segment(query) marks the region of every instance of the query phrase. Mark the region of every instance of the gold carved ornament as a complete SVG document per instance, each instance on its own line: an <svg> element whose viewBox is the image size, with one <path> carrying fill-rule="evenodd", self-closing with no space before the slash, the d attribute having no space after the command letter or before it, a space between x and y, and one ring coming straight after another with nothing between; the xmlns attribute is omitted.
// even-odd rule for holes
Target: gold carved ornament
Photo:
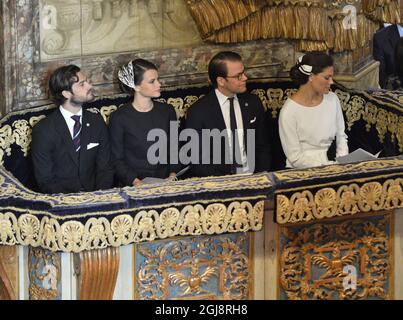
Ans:
<svg viewBox="0 0 403 320"><path fill-rule="evenodd" d="M224 235L209 237L198 237L196 242L193 238L157 242L151 246L149 243L136 245L137 255L143 256L145 260L140 265L136 275L136 299L143 299L226 299L248 299L250 294L249 290L250 264L247 249L250 236L243 234L237 234L235 238L228 235ZM212 287L214 279L217 285ZM196 248L191 244L197 243ZM155 279L163 279L156 282Z"/></svg>
<svg viewBox="0 0 403 320"><path fill-rule="evenodd" d="M257 231L261 230L263 223L263 213L264 201L260 201L253 205L247 201L235 201L226 205L219 203L210 204L205 207L199 204L186 206L181 210L171 207L166 209L159 213L155 210L142 210L133 217L128 214L122 214L117 216L110 221L103 217L89 219L84 223L74 220L63 222L57 219L44 216L41 220L33 214L22 214L17 218L15 214L11 212L0 213L0 245L29 245L35 247L41 246L52 251L77 252L94 249L102 249L109 246L118 247L127 244L166 238L183 235L220 234L227 232L236 232Z"/></svg>
<svg viewBox="0 0 403 320"><path fill-rule="evenodd" d="M11 154L11 145L15 142L12 129L10 125L7 125L0 127L0 165L4 164L3 158L5 155L10 156Z"/></svg>
<svg viewBox="0 0 403 320"><path fill-rule="evenodd" d="M318 224L306 225L302 228L297 229L282 227L280 231L284 245L281 250L280 263L280 287L288 299L296 300L321 299L366 299L372 297L384 299L392 299L391 289L392 259L393 254L392 241L386 231L393 227L390 214L386 214L378 220L353 219L337 223L327 224ZM348 270L354 270L355 281L353 286Z"/></svg>
<svg viewBox="0 0 403 320"><path fill-rule="evenodd" d="M119 108L115 105L111 105L107 106L104 106L99 109L99 110L96 108L90 108L86 109L86 110L95 114L100 114L107 125L109 122L110 115L113 114L111 113L115 111Z"/></svg>
<svg viewBox="0 0 403 320"><path fill-rule="evenodd" d="M193 96L195 95L190 95L183 98L180 97L164 99L165 98L156 99L158 102L170 104L175 110L177 118L178 119L186 118L187 111L193 103L194 103L202 97L205 95Z"/></svg>
<svg viewBox="0 0 403 320"><path fill-rule="evenodd" d="M355 183L344 185L336 189L331 187L327 187L320 189L314 193L308 190L293 193L290 197L282 194L276 196L277 213L276 211L277 223L282 224L290 224L303 222L307 222L340 216L350 216L362 212L366 212L384 210L389 210L403 207L403 178L385 180L383 184L376 182L371 182L365 183L361 186Z"/></svg>
<svg viewBox="0 0 403 320"><path fill-rule="evenodd" d="M378 107L371 102L357 95L351 96L346 92L336 89L335 92L338 96L340 100L342 108L345 114L345 120L347 125L347 129L350 130L356 121L362 120L366 122L366 128L368 132L373 125L378 133L379 142L383 142L387 132L389 132L391 137L392 143L396 139L398 143L400 152L403 152L403 128L400 126L403 121L403 117L397 114Z"/></svg>

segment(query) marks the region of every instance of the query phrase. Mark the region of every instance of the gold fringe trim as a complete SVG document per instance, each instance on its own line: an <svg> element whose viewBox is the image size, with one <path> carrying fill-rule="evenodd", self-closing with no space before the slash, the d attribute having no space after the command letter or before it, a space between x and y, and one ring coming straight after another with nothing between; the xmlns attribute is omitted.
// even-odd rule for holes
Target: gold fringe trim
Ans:
<svg viewBox="0 0 403 320"><path fill-rule="evenodd" d="M187 2L191 13L196 23L203 38L206 38L211 33L231 25L247 17L251 14L261 9L265 4L265 2L260 0L245 0L241 1L237 0L189 0Z"/></svg>
<svg viewBox="0 0 403 320"><path fill-rule="evenodd" d="M377 22L400 23L400 13L399 0L362 0L362 9L368 18Z"/></svg>
<svg viewBox="0 0 403 320"><path fill-rule="evenodd" d="M192 0L188 2L189 9L201 33L201 38L205 41L216 43L232 43L263 39L275 39L279 38L297 40L297 51L321 51L332 49L337 52L365 47L372 38L374 32L378 29L380 21L395 23L399 22L399 5L397 0L375 0L363 1L361 11L357 6L357 29L347 29L343 27L343 22L346 17L347 13L343 13L342 1L299 1L295 0L259 1Z"/></svg>
<svg viewBox="0 0 403 320"><path fill-rule="evenodd" d="M403 178L385 180L383 184L376 182L369 182L362 185L361 187L355 183L344 185L336 189L329 187L322 188L314 193L308 190L294 193L290 198L282 194L276 196L277 210L277 223L282 224L289 224L313 221L340 216L351 216L361 212L365 212L385 210L389 210L403 207Z"/></svg>
<svg viewBox="0 0 403 320"><path fill-rule="evenodd" d="M264 201L260 201L253 205L247 201L235 201L226 205L219 203L210 204L205 207L199 204L185 206L181 211L175 207L168 208L159 213L155 210L144 210L139 212L133 217L127 214L118 215L110 221L103 217L90 219L84 223L72 220L63 223L53 218L44 217L40 220L35 215L28 213L22 214L17 218L15 214L11 212L0 213L0 245L29 245L35 247L40 246L51 251L80 252L84 250L101 249L111 246L116 247L129 244L181 236L196 235L207 235L238 232L259 231L263 225Z"/></svg>

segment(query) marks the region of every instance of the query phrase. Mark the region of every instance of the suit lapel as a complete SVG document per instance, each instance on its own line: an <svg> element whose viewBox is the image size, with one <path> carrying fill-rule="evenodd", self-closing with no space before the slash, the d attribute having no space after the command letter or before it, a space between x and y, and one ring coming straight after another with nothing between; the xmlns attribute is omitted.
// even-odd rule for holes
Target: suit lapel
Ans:
<svg viewBox="0 0 403 320"><path fill-rule="evenodd" d="M214 90L210 93L210 95L208 103L209 110L206 116L208 119L212 119L215 123L215 127L213 124L212 128L216 128L220 130L221 131L226 129L226 127L224 119L218 99Z"/></svg>
<svg viewBox="0 0 403 320"><path fill-rule="evenodd" d="M55 120L56 124L55 126L57 133L61 136L64 141L64 144L70 156L76 165L78 166L78 154L75 150L71 135L68 128L67 124L63 116L59 110L57 110L56 113Z"/></svg>

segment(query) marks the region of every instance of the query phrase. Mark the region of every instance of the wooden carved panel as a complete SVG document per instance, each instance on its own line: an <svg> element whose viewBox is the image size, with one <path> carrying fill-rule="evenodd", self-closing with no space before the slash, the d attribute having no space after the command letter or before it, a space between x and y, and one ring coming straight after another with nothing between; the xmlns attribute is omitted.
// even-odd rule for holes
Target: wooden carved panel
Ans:
<svg viewBox="0 0 403 320"><path fill-rule="evenodd" d="M13 300L17 299L18 295L18 269L17 246L0 246L0 300Z"/></svg>
<svg viewBox="0 0 403 320"><path fill-rule="evenodd" d="M109 248L98 250L88 250L74 255L75 272L78 276L78 299L83 300L112 300L119 269L120 248L108 247Z"/></svg>
<svg viewBox="0 0 403 320"><path fill-rule="evenodd" d="M136 276L135 283L135 299L167 299L171 300L182 299L249 299L252 295L252 251L250 247L252 234L244 233L236 233L217 236L203 237L187 237L171 240L148 242L136 245L135 256L135 272Z"/></svg>
<svg viewBox="0 0 403 320"><path fill-rule="evenodd" d="M393 245L391 234L393 228L392 217L389 212L383 215L337 221L338 222L312 224L286 228L281 227L280 270L280 299L286 299L380 299L393 299L393 293Z"/></svg>

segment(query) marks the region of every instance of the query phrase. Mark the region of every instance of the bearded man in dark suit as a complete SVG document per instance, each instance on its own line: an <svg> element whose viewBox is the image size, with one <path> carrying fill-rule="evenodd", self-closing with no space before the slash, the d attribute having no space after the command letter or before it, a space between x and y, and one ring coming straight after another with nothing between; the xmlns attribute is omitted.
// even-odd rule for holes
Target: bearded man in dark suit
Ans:
<svg viewBox="0 0 403 320"><path fill-rule="evenodd" d="M110 147L107 127L101 116L82 109L83 103L88 102L94 99L92 86L78 66L68 65L55 70L49 81L50 92L59 107L46 118L38 123L33 129L32 144L31 148L35 177L41 192L50 194L59 193L74 193L82 191L92 191L110 188L113 183L113 173L110 163Z"/></svg>
<svg viewBox="0 0 403 320"><path fill-rule="evenodd" d="M240 55L234 52L220 52L213 57L209 64L208 71L210 80L214 87L212 91L192 105L187 112L186 123L186 128L197 131L199 143L198 149L199 153L196 161L191 163L191 176L219 176L239 173L269 171L271 166L271 161L265 112L260 99L255 95L247 93L245 68ZM213 143L206 133L215 131L215 136L220 133L219 140L213 138ZM209 144L203 143L209 140Z"/></svg>

